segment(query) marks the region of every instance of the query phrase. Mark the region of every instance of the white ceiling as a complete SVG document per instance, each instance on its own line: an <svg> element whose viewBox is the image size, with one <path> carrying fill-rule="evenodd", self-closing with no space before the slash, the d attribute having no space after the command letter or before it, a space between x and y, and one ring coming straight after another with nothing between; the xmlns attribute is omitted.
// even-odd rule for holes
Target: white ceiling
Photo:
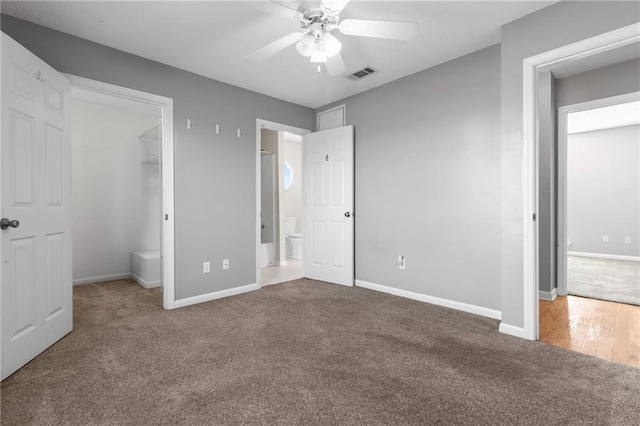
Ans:
<svg viewBox="0 0 640 426"><path fill-rule="evenodd" d="M60 1L37 2L25 1L1 1L3 13L198 74L308 107L316 108L489 46L499 42L502 25L545 7L555 1L386 1L353 1L343 10L340 18L416 21L421 25L419 35L411 41L395 41L347 36L335 33L343 44L342 54L349 74L368 66L379 69L380 73L355 82L342 76L332 77L324 73L318 74L314 66L292 46L263 63L251 62L242 58L264 45L298 29L295 23L259 10L252 1L206 1L192 2L178 1L82 2ZM291 7L317 6L319 2L286 2Z"/></svg>
<svg viewBox="0 0 640 426"><path fill-rule="evenodd" d="M571 134L613 128L640 124L640 101L635 101L626 103L576 112L568 114L567 127L567 133Z"/></svg>

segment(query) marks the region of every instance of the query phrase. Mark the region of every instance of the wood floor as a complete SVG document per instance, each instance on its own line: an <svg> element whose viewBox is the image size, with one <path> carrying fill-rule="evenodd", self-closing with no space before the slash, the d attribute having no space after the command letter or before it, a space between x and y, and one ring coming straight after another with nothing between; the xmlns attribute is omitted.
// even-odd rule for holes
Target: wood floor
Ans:
<svg viewBox="0 0 640 426"><path fill-rule="evenodd" d="M540 300L540 340L552 345L565 348L612 361L633 366L640 368L640 306L624 304L572 296L558 297L554 302Z"/></svg>

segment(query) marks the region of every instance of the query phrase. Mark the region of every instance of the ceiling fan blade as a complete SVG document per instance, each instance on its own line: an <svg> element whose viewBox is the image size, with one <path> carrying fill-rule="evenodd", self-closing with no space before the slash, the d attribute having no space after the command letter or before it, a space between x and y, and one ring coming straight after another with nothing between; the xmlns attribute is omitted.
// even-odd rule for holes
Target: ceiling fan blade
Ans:
<svg viewBox="0 0 640 426"><path fill-rule="evenodd" d="M255 7L265 12L275 15L280 16L286 19L297 21L303 18L303 14L297 10L284 5L278 2L274 1L260 1L262 2L257 2Z"/></svg>
<svg viewBox="0 0 640 426"><path fill-rule="evenodd" d="M300 40L304 35L303 33L299 33L291 33L269 44L246 56L244 59L250 59L259 62L263 61L281 51Z"/></svg>
<svg viewBox="0 0 640 426"><path fill-rule="evenodd" d="M339 15L349 2L349 0L322 0L320 4L320 8L322 12L329 16L335 16Z"/></svg>
<svg viewBox="0 0 640 426"><path fill-rule="evenodd" d="M419 24L415 22L383 21L371 20L346 19L339 23L339 29L344 35L349 35L400 40L409 40L413 38L418 34L419 28Z"/></svg>
<svg viewBox="0 0 640 426"><path fill-rule="evenodd" d="M325 65L327 71L330 76L337 76L341 75L345 73L346 69L343 59L340 53L339 53L334 56L328 59Z"/></svg>

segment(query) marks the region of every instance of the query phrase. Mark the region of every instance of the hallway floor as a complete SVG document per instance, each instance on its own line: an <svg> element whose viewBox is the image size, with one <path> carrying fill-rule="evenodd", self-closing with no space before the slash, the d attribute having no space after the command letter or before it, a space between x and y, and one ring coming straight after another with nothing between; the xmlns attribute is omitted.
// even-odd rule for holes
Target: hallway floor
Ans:
<svg viewBox="0 0 640 426"><path fill-rule="evenodd" d="M640 368L640 306L612 302L573 296L558 297L552 302L540 300L540 341L553 345L616 362Z"/></svg>

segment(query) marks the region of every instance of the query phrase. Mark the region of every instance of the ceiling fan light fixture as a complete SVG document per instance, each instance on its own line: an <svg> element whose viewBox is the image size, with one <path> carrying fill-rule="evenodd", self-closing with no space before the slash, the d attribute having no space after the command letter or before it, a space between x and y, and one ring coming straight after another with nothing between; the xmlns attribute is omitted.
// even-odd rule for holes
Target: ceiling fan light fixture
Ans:
<svg viewBox="0 0 640 426"><path fill-rule="evenodd" d="M327 57L325 53L320 49L315 51L314 52L311 56L310 61L312 63L326 63L327 61Z"/></svg>
<svg viewBox="0 0 640 426"><path fill-rule="evenodd" d="M310 60L311 63L326 63L327 61L327 56L323 48L323 43L320 41L316 41Z"/></svg>
<svg viewBox="0 0 640 426"><path fill-rule="evenodd" d="M324 52L328 58L334 57L341 51L342 45L340 41L335 37L329 33L325 33L323 40L323 46Z"/></svg>
<svg viewBox="0 0 640 426"><path fill-rule="evenodd" d="M315 37L311 34L307 32L301 40L296 43L296 48L300 54L306 57L310 57L314 50L315 44L316 46Z"/></svg>

